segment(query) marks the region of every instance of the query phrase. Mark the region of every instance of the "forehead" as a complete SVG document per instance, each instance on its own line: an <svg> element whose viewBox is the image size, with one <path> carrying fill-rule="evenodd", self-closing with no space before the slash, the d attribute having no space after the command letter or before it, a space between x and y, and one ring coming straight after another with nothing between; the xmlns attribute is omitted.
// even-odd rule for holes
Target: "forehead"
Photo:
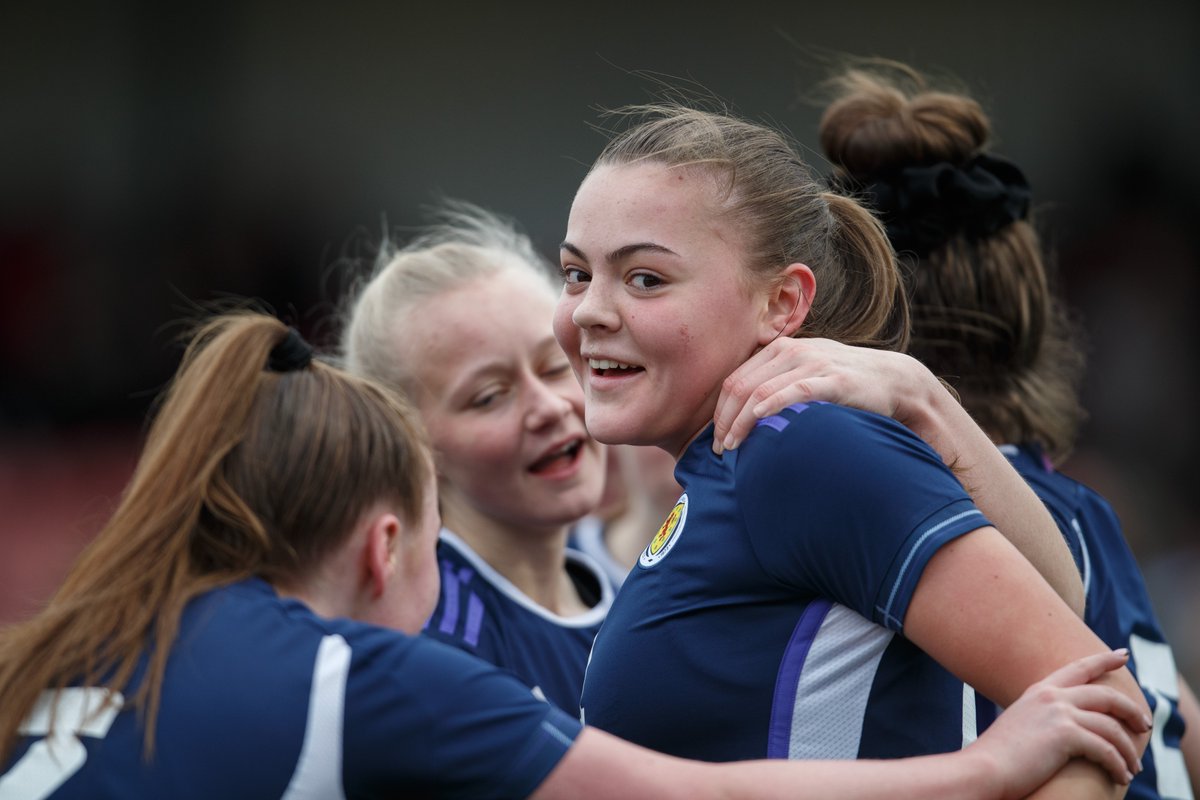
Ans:
<svg viewBox="0 0 1200 800"><path fill-rule="evenodd" d="M696 168L670 167L659 163L647 162L627 165L608 165L595 168L583 181L574 200L568 225L569 230L582 229L590 233L628 236L634 239L668 235L675 231L688 235L704 234L725 235L730 224L725 216L717 179L706 171Z"/></svg>
<svg viewBox="0 0 1200 800"><path fill-rule="evenodd" d="M462 285L422 301L401 328L399 349L410 370L426 382L438 378L439 384L484 363L526 357L553 339L551 328L556 296L547 279L526 269L505 269L475 278Z"/></svg>

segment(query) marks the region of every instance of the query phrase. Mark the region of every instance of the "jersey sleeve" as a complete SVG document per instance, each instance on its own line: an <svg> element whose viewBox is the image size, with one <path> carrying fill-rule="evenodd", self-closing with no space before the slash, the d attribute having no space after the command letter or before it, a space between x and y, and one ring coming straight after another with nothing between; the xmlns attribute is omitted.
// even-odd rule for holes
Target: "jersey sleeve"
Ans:
<svg viewBox="0 0 1200 800"><path fill-rule="evenodd" d="M491 798L524 797L534 791L565 755L582 727L578 721L537 697L516 678L472 656L423 637L416 637L402 651L386 645L367 655L352 670L346 692L344 775L363 781L361 786L346 785L348 795L389 796L399 790L407 796L435 796L451 798Z"/></svg>
<svg viewBox="0 0 1200 800"><path fill-rule="evenodd" d="M738 503L750 543L765 572L794 590L831 599L892 630L900 631L909 602L926 563L944 543L989 523L936 452L902 425L881 416L829 404L797 406L761 422L742 448L737 466Z"/></svg>

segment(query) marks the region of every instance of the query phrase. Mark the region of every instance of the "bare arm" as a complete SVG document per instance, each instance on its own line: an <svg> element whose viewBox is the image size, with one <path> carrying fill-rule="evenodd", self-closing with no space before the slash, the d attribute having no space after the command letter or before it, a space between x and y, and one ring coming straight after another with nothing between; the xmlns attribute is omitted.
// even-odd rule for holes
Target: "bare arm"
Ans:
<svg viewBox="0 0 1200 800"><path fill-rule="evenodd" d="M1179 712L1185 722L1185 731L1180 744L1191 785L1193 795L1200 795L1200 703L1190 686L1183 676L1179 676Z"/></svg>
<svg viewBox="0 0 1200 800"><path fill-rule="evenodd" d="M904 634L958 677L1003 706L1010 703L1029 686L1071 660L1090 653L1103 652L1107 647L1062 601L1011 544L994 529L987 526L947 543L930 559L918 584L904 619ZM1100 798L1124 796L1125 788L1089 763L1072 762L1034 796L1041 798ZM1128 669L1105 674L1099 681L1116 689L1141 708L1148 724L1150 712L1143 695ZM1149 739L1148 732L1139 732L1136 737L1139 756Z"/></svg>
<svg viewBox="0 0 1200 800"><path fill-rule="evenodd" d="M1081 579L1063 537L1042 502L952 394L924 365L905 354L854 347L823 339L778 339L758 352L725 380L714 417L716 449L737 447L758 420L794 403L822 400L860 408L894 418L926 441L956 473L978 507L1032 564L1077 615L1082 615L1085 600Z"/></svg>
<svg viewBox="0 0 1200 800"><path fill-rule="evenodd" d="M585 729L565 757L532 796L538 800L561 798L725 798L844 798L850 800L929 798L987 800L1025 797L1074 755L1095 759L1118 781L1129 781L1129 770L1137 770L1134 744L1124 726L1106 712L1114 713L1131 726L1144 726L1139 709L1122 694L1089 682L1124 664L1123 655L1107 652L1075 662L1045 679L1009 708L977 742L957 753L889 761L761 761L715 764L683 760L649 751L594 729Z"/></svg>

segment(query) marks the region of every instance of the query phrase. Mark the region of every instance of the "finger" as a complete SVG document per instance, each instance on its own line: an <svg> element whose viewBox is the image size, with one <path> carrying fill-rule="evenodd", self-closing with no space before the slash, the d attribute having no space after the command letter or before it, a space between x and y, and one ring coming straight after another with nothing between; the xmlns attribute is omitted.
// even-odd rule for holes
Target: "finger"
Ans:
<svg viewBox="0 0 1200 800"><path fill-rule="evenodd" d="M1063 687L1087 683L1125 665L1128 660L1129 654L1127 649L1122 648L1117 650L1094 654L1077 659L1067 664L1045 677L1041 682L1048 685Z"/></svg>
<svg viewBox="0 0 1200 800"><path fill-rule="evenodd" d="M721 452L718 448L728 434L737 416L748 404L753 405L750 397L752 392L762 381L755 378L759 361L763 359L763 352L760 351L738 367L723 381L714 416L714 450Z"/></svg>
<svg viewBox="0 0 1200 800"><path fill-rule="evenodd" d="M1090 712L1099 712L1114 718L1131 730L1142 732L1150 730L1152 726L1152 720L1145 712L1144 707L1133 698L1111 686L1092 684L1061 689L1064 698L1082 710Z"/></svg>
<svg viewBox="0 0 1200 800"><path fill-rule="evenodd" d="M1080 756L1096 763L1108 772L1114 782L1123 785L1127 785L1132 781L1134 772L1128 766L1120 751L1110 742L1103 737L1087 731L1080 731L1077 741L1077 751Z"/></svg>
<svg viewBox="0 0 1200 800"><path fill-rule="evenodd" d="M1112 717L1100 712L1080 711L1076 718L1079 725L1094 734L1104 739L1118 752L1121 759L1121 770L1136 774L1141 771L1140 751L1128 729Z"/></svg>
<svg viewBox="0 0 1200 800"><path fill-rule="evenodd" d="M765 383L756 391L749 402L738 411L722 443L724 449L734 449L742 443L759 420L778 413L787 407L810 400L813 394L809 389L810 381L793 381L785 375Z"/></svg>
<svg viewBox="0 0 1200 800"><path fill-rule="evenodd" d="M791 380L789 369L794 369L779 359L763 359L761 351L750 361L743 364L726 378L722 385L714 418L714 444L724 444L731 432L736 432L736 440L739 444L748 433L757 417L754 411L768 397ZM766 416L779 410L784 406L772 408L761 416Z"/></svg>

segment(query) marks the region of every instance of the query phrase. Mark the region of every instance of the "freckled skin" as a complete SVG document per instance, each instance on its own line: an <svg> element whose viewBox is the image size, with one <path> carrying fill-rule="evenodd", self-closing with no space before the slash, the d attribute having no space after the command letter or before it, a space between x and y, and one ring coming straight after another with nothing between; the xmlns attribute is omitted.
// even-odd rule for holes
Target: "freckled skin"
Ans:
<svg viewBox="0 0 1200 800"><path fill-rule="evenodd" d="M654 163L595 169L579 188L571 213L561 262L568 278L555 315L555 332L584 387L587 428L603 442L658 445L676 456L710 421L723 380L761 345L763 299L752 295L741 271L748 257L734 224L721 214L713 181L698 173L671 169ZM641 371L597 379L586 362L588 356L608 358L640 367Z"/></svg>

